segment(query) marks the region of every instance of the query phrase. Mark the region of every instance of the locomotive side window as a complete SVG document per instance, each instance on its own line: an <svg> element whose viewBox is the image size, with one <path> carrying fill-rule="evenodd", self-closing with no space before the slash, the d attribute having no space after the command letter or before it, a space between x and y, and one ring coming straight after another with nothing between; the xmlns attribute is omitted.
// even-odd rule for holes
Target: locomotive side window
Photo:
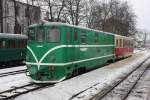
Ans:
<svg viewBox="0 0 150 100"><path fill-rule="evenodd" d="M74 40L77 41L78 39L78 34L76 30L74 32Z"/></svg>
<svg viewBox="0 0 150 100"><path fill-rule="evenodd" d="M29 29L28 32L28 38L30 41L35 40L35 37L34 30Z"/></svg>
<svg viewBox="0 0 150 100"><path fill-rule="evenodd" d="M47 42L59 42L60 40L60 31L58 29L54 28L50 29L48 29L47 36Z"/></svg>
<svg viewBox="0 0 150 100"><path fill-rule="evenodd" d="M82 44L86 44L86 33L84 32L82 32L80 36L81 42Z"/></svg>
<svg viewBox="0 0 150 100"><path fill-rule="evenodd" d="M68 33L66 35L68 36L66 36L68 41L71 39L71 35L70 32L66 32Z"/></svg>

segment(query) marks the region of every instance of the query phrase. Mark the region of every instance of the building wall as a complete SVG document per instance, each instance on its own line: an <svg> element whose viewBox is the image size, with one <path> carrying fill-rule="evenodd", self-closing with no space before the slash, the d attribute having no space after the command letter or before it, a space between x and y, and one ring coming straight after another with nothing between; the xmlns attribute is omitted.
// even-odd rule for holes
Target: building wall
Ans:
<svg viewBox="0 0 150 100"><path fill-rule="evenodd" d="M16 2L17 9L16 12L17 10L16 16L17 14L17 31L16 31L19 34L23 33L26 27L31 24L38 23L41 17L40 18L41 10L40 12L40 7L33 6L25 4L26 3ZM12 33L16 32L14 30L15 24L15 11L14 4L13 0L2 0L4 1L3 4L3 17L4 15L3 22L3 32L6 33ZM29 10L27 9L28 7L29 9Z"/></svg>

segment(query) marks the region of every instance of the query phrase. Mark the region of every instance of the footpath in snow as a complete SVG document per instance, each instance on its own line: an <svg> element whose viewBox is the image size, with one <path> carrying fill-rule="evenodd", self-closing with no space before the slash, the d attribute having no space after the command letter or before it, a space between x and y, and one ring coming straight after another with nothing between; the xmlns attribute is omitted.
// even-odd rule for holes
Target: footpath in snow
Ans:
<svg viewBox="0 0 150 100"><path fill-rule="evenodd" d="M22 95L14 99L17 100L72 100L70 99L77 100L86 100L90 98L101 91L105 88L110 86L116 81L121 79L119 78L126 75L129 73L139 65L146 59L150 56L150 52L146 51L138 53L137 53L131 57L128 58L109 65L92 71L64 81L59 83L55 84L55 86L42 89Z"/></svg>

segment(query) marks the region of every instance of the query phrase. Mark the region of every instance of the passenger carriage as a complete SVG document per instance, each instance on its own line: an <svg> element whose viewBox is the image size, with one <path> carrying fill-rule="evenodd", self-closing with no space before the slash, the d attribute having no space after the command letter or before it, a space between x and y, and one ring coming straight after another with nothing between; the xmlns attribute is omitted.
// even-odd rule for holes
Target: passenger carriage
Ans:
<svg viewBox="0 0 150 100"><path fill-rule="evenodd" d="M125 37L126 36L115 35L115 55L116 59L119 59L131 56L133 53L134 43L133 38Z"/></svg>
<svg viewBox="0 0 150 100"><path fill-rule="evenodd" d="M26 50L27 40L27 36L20 34L16 34L4 33L0 33L0 65L12 65L20 63L23 61L25 61L26 57Z"/></svg>

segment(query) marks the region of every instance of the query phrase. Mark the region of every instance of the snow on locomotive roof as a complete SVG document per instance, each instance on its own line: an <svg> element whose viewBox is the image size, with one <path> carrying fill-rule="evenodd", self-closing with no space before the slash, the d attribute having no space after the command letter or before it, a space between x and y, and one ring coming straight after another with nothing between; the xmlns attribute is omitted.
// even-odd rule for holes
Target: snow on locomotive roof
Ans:
<svg viewBox="0 0 150 100"><path fill-rule="evenodd" d="M4 38L17 39L27 39L27 36L22 34L18 34L6 33L0 33L0 38Z"/></svg>
<svg viewBox="0 0 150 100"><path fill-rule="evenodd" d="M47 25L45 26L52 25L57 26L61 25L66 26L77 28L89 30L97 32L100 32L111 35L124 37L127 38L131 38L129 37L124 36L120 35L117 35L113 33L107 32L102 31L88 28L80 26L77 26L65 23L55 22L51 22L43 21L43 23L41 23L41 25ZM34 27L40 24L32 24L34 25L30 25L29 27Z"/></svg>

